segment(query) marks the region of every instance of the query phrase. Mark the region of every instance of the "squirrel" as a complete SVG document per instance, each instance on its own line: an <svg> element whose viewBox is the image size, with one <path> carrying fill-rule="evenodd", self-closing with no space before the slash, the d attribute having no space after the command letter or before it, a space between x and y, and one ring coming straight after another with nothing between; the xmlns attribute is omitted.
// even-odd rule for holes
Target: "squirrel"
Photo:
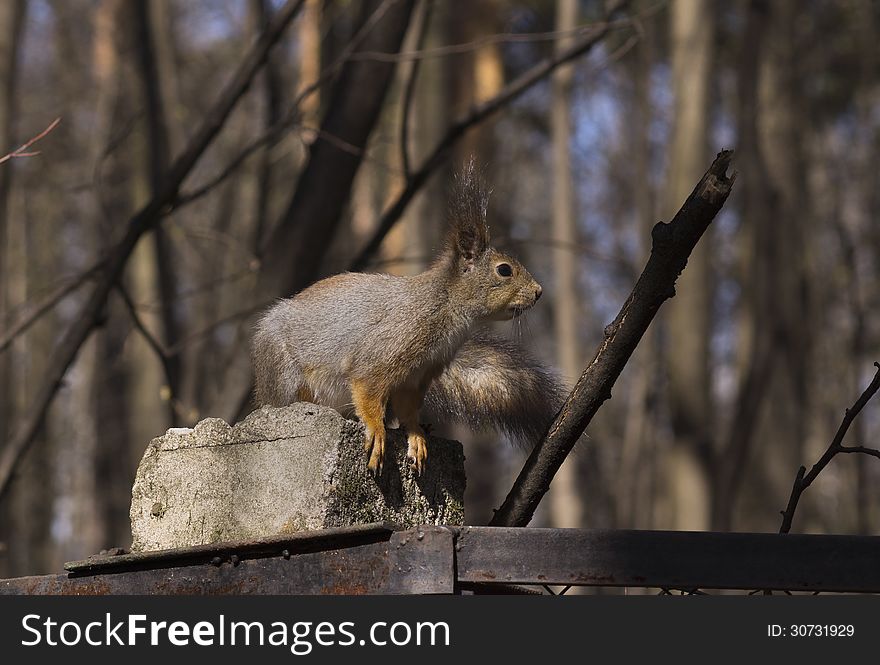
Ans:
<svg viewBox="0 0 880 665"><path fill-rule="evenodd" d="M520 262L490 246L487 220L489 193L472 160L455 178L445 247L426 271L410 277L375 273L343 273L320 280L293 297L276 302L259 320L253 339L256 404L282 407L301 400L330 406L351 405L364 426L368 468L376 477L383 472L388 407L407 433L407 460L419 476L427 461L426 435L418 419L424 402L434 417L448 416L479 428L489 423L515 439L533 444L546 430L562 403L562 388L553 374L522 348L479 329L480 324L492 320L511 320L535 305L543 289Z"/></svg>

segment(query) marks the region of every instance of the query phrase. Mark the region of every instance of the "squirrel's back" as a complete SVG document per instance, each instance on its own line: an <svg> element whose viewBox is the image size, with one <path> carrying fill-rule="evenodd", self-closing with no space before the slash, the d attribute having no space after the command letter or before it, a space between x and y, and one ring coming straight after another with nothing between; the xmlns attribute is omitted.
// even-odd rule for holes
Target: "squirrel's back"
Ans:
<svg viewBox="0 0 880 665"><path fill-rule="evenodd" d="M348 404L351 380L385 377L389 382L403 382L423 364L446 365L464 339L464 328L453 323L456 313L445 306L448 300L443 293L445 286L427 273L411 277L366 273L342 273L317 282L294 297L277 302L258 322L252 344L256 378L256 399L259 404L284 405L306 398L333 406Z"/></svg>

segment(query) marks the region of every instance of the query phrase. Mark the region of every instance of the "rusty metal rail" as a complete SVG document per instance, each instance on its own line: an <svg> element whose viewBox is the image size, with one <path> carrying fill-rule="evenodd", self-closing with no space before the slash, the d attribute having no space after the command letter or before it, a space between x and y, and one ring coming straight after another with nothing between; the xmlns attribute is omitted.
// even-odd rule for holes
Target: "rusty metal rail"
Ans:
<svg viewBox="0 0 880 665"><path fill-rule="evenodd" d="M880 537L558 529L529 529L481 527L424 527L402 530L386 523L281 536L256 542L228 543L159 552L100 556L66 564L66 574L0 580L0 594L446 594L464 592L515 593L549 585L636 587L691 590L702 589L772 590L810 592L880 592Z"/></svg>
<svg viewBox="0 0 880 665"><path fill-rule="evenodd" d="M79 575L208 564L219 565L224 562L236 563L242 560L282 556L288 558L293 554L345 549L374 543L387 542L400 527L390 523L371 523L356 526L299 532L291 534L273 536L261 540L217 543L165 550L92 556L84 560L69 562L64 565L66 571Z"/></svg>
<svg viewBox="0 0 880 665"><path fill-rule="evenodd" d="M818 592L880 592L880 537L743 533L511 528L473 527L459 530L456 543L457 582L466 583L560 584L566 585L700 589L774 590Z"/></svg>

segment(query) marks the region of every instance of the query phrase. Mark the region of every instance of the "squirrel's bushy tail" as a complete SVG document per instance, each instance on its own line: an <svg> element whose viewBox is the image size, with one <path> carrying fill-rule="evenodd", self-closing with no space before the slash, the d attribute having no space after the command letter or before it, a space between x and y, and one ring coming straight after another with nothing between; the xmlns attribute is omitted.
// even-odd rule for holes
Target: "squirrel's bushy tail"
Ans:
<svg viewBox="0 0 880 665"><path fill-rule="evenodd" d="M492 427L503 432L517 443L532 447L546 431L564 401L565 392L557 377L528 352L514 344L484 332L478 332L464 343L448 367L433 383L426 396L425 405L428 412L439 421L451 419L465 423L476 430Z"/></svg>

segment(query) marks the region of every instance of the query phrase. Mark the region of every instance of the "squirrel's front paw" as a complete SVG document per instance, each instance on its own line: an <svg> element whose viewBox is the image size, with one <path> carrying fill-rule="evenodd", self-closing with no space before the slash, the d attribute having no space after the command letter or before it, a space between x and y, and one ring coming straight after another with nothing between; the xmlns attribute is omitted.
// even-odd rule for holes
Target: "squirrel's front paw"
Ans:
<svg viewBox="0 0 880 665"><path fill-rule="evenodd" d="M421 434L413 433L408 436L408 443L407 460L416 472L417 476L421 476L427 457L427 450L426 439Z"/></svg>
<svg viewBox="0 0 880 665"><path fill-rule="evenodd" d="M365 434L365 440L364 449L369 457L367 467L374 477L381 475L383 469L385 450L385 433L374 431L367 427Z"/></svg>

